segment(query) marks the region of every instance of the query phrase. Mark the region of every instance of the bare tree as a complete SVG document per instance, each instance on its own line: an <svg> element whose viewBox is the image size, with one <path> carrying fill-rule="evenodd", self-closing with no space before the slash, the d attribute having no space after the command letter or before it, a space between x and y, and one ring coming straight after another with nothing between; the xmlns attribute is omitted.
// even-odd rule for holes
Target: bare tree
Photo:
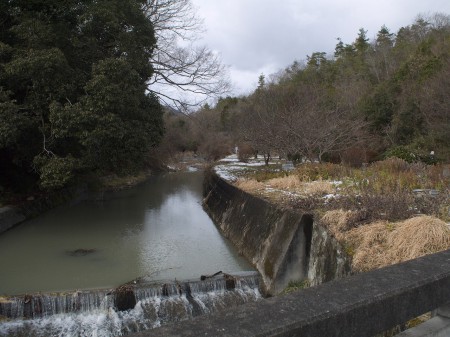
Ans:
<svg viewBox="0 0 450 337"><path fill-rule="evenodd" d="M323 154L338 153L351 147L357 144L363 140L363 133L366 123L352 113L351 108L333 101L336 97L327 95L326 89L312 85L296 87L294 91L290 93L291 99L290 98L288 109L283 109L290 115L280 117L284 127L289 135L291 145L295 150L311 161L316 160L322 161Z"/></svg>
<svg viewBox="0 0 450 337"><path fill-rule="evenodd" d="M148 84L148 90L154 93L165 103L183 111L200 104L212 96L219 96L229 91L230 84L227 75L227 69L222 63L218 54L204 46L197 46L198 35L203 32L203 22L198 18L195 9L190 0L147 0L143 7L147 17L153 23L157 40L157 45L151 60L154 70L154 76Z"/></svg>
<svg viewBox="0 0 450 337"><path fill-rule="evenodd" d="M236 128L240 141L247 142L260 154L265 156L266 166L274 152L280 152L281 139L283 136L278 124L276 93L272 90L262 87L260 87L250 99L245 101L241 102L238 108L241 112L239 118Z"/></svg>
<svg viewBox="0 0 450 337"><path fill-rule="evenodd" d="M280 154L298 154L311 161L322 160L323 154L338 153L354 146L364 140L364 131L366 124L363 120L353 115L350 108L344 105L325 103L331 99L323 88L317 87L311 84L305 85L298 84L294 86L270 86L256 93L252 98L252 103L245 107L241 127L246 140L250 141L255 148L265 152L276 151Z"/></svg>

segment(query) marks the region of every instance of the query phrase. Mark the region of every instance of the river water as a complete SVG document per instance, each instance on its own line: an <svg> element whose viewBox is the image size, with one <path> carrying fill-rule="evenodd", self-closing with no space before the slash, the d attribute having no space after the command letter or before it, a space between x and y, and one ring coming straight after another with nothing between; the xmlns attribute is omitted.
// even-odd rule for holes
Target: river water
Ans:
<svg viewBox="0 0 450 337"><path fill-rule="evenodd" d="M0 295L31 293L39 291L48 292L78 289L114 287L140 277L157 280L191 279L221 271L234 272L253 269L246 260L237 254L231 244L222 236L201 206L203 172L178 172L153 177L145 183L135 188L118 192L100 201L85 201L55 209L0 235Z"/></svg>

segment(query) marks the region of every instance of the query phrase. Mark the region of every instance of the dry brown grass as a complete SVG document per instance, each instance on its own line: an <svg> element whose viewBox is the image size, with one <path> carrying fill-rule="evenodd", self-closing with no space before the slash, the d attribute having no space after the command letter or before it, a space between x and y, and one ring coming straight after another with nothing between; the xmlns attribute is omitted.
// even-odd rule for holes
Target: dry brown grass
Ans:
<svg viewBox="0 0 450 337"><path fill-rule="evenodd" d="M340 209L336 210L327 211L321 219L321 223L326 226L329 231L340 241L343 241L345 238L345 232L349 230L349 226L355 214L355 212L348 210L344 210Z"/></svg>
<svg viewBox="0 0 450 337"><path fill-rule="evenodd" d="M265 192L268 186L276 190L264 195L277 202L284 202L296 209L317 211L319 213L326 211L320 222L342 243L345 250L352 258L353 271L362 272L405 261L450 248L450 230L445 221L450 220L448 209L450 178L445 173L447 167L429 166L419 163L409 164L399 159L389 159L384 161L375 163L364 169L352 169L330 164L299 165L295 171L284 177L279 173L264 173L264 184L254 180L238 182L238 186L248 191ZM412 190L417 188L438 190L439 195L416 195ZM340 197L331 199L324 203L322 195L336 193L337 189ZM327 179L337 179L343 181L338 189ZM294 192L296 196L292 197L292 193L287 193L288 197L283 199L283 193L278 191Z"/></svg>
<svg viewBox="0 0 450 337"><path fill-rule="evenodd" d="M388 255L390 255L390 250L394 247L387 247L386 243L389 230L388 222L381 221L356 228L347 233L345 240L347 244L352 247L353 254L352 265L353 270L358 271L366 271L379 268L390 264Z"/></svg>
<svg viewBox="0 0 450 337"><path fill-rule="evenodd" d="M267 181L267 184L274 188L280 189L282 190L295 191L299 190L302 188L302 184L298 177L294 175L290 175L290 176L274 178Z"/></svg>
<svg viewBox="0 0 450 337"><path fill-rule="evenodd" d="M358 212L339 210L327 211L321 219L321 224L325 225L328 229L344 246L348 254L353 255L352 264L354 270L360 272L366 271L412 259L428 254L448 249L450 248L450 227L443 221L433 216L418 216L396 223L384 221L379 221L354 228L359 216Z"/></svg>
<svg viewBox="0 0 450 337"><path fill-rule="evenodd" d="M393 230L388 237L387 245L391 247L395 247L395 257L397 257L397 262L403 261L415 258L423 255L432 253L450 248L450 229L446 223L434 217L428 216L419 216L402 222L397 226Z"/></svg>
<svg viewBox="0 0 450 337"><path fill-rule="evenodd" d="M236 187L248 192L255 192L263 190L265 187L264 183L256 181L255 179L238 179L235 183Z"/></svg>
<svg viewBox="0 0 450 337"><path fill-rule="evenodd" d="M330 181L320 180L319 180L303 184L303 190L305 194L316 196L318 195L322 195L335 193L335 188L331 182Z"/></svg>
<svg viewBox="0 0 450 337"><path fill-rule="evenodd" d="M252 192L261 192L269 187L273 189L292 192L305 196L319 196L336 192L335 188L331 182L322 180L307 182L303 182L299 180L298 176L294 175L274 178L267 180L263 183L253 179L240 179L234 184L239 188L251 193Z"/></svg>
<svg viewBox="0 0 450 337"><path fill-rule="evenodd" d="M349 171L345 166L337 164L327 163L306 163L297 166L294 172L294 174L298 176L300 180L305 181L323 180L340 178L340 177L348 175Z"/></svg>
<svg viewBox="0 0 450 337"><path fill-rule="evenodd" d="M330 181L320 180L313 181L309 182L304 182L300 181L299 177L295 175L291 175L286 177L281 177L268 180L267 183L270 187L278 189L292 192L296 192L303 195L317 196L322 195L333 193L336 191L333 185Z"/></svg>
<svg viewBox="0 0 450 337"><path fill-rule="evenodd" d="M450 230L447 224L443 221L437 218L430 216L419 216L396 223L391 223L382 221L365 225L351 230L345 233L345 243L353 247L354 251L352 264L355 271L366 271L412 259L428 254L448 249L450 248Z"/></svg>

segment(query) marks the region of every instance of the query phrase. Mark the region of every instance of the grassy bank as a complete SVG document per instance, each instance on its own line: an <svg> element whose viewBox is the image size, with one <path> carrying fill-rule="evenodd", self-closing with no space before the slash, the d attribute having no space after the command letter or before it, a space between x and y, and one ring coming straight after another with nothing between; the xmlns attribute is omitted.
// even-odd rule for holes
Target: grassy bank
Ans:
<svg viewBox="0 0 450 337"><path fill-rule="evenodd" d="M283 206L314 214L315 219L327 228L346 248L347 253L353 257L352 267L355 272L370 270L450 248L450 197L449 193L450 179L448 172L448 165L426 165L422 163L411 164L395 157L360 168L354 168L328 163L310 163L298 165L294 170L288 172L279 170L280 164L273 163L271 167L255 166L250 170L248 166L236 177L235 184L242 189Z"/></svg>

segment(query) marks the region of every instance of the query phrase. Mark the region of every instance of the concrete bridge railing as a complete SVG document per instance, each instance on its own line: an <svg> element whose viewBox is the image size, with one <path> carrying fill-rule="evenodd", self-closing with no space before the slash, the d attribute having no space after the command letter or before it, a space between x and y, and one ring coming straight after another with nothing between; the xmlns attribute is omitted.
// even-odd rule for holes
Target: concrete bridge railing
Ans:
<svg viewBox="0 0 450 337"><path fill-rule="evenodd" d="M283 296L273 297L259 302L247 304L228 312L205 316L132 335L135 337L158 336L300 336L332 336L353 337L374 336L422 314L444 306L450 302L450 250L449 250L403 263L333 281L314 287ZM427 336L448 336L450 328L441 334L430 334ZM442 321L446 321L446 310L441 309ZM419 336L413 334L404 336Z"/></svg>

